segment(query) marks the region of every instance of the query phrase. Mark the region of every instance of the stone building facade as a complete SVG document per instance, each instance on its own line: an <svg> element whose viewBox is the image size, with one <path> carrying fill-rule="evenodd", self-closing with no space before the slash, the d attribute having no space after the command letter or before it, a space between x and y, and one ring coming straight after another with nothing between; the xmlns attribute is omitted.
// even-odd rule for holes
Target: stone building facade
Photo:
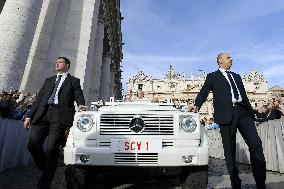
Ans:
<svg viewBox="0 0 284 189"><path fill-rule="evenodd" d="M284 102L284 88L279 86L274 86L270 88L271 93L272 91L272 96L273 98L277 98L277 99L281 98L282 102Z"/></svg>
<svg viewBox="0 0 284 189"><path fill-rule="evenodd" d="M193 105L196 97L201 88L204 83L207 74L205 72L201 73L200 71L196 74L191 73L187 78L185 74L180 74L175 71L171 65L168 70L164 75L162 79L155 79L150 75L146 75L143 71L139 71L135 76L130 76L127 83L127 95L133 98L137 95L138 89L141 89L144 93L145 98L152 100L161 102L170 100L175 103L185 103L191 105ZM251 103L253 107L262 105L268 102L271 97L272 92L269 91L266 78L260 73L254 70L249 73L245 73L243 77L243 82L247 93ZM213 117L213 113L212 93L210 93L206 101L203 105L200 110L201 115L206 116L210 118Z"/></svg>
<svg viewBox="0 0 284 189"><path fill-rule="evenodd" d="M0 49L1 53L0 62L0 90L20 89L29 91L33 93L40 89L46 77L51 76L55 74L55 62L57 57L64 56L70 59L71 63L70 74L80 78L82 86L87 103L101 99L106 100L111 96L115 96L117 99L121 98L121 75L120 64L123 57L122 52L121 16L120 9L120 0L6 0L0 16Z"/></svg>

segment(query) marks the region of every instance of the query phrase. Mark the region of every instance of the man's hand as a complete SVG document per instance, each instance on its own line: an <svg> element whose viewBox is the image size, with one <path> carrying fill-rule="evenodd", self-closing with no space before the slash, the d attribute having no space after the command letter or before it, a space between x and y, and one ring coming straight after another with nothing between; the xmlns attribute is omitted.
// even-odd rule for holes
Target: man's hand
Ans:
<svg viewBox="0 0 284 189"><path fill-rule="evenodd" d="M79 107L78 111L80 112L83 111L87 111L88 107L89 106L79 105L78 109Z"/></svg>
<svg viewBox="0 0 284 189"><path fill-rule="evenodd" d="M25 119L24 123L24 127L25 129L29 129L30 125L30 119Z"/></svg>
<svg viewBox="0 0 284 189"><path fill-rule="evenodd" d="M199 110L200 109L196 106L192 106L194 107L190 107L189 110L191 112L197 113Z"/></svg>

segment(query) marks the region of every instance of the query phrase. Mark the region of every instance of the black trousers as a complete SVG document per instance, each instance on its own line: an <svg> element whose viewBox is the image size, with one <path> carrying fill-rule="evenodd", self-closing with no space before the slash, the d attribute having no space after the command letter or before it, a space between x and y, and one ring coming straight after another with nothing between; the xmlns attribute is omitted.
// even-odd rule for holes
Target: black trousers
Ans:
<svg viewBox="0 0 284 189"><path fill-rule="evenodd" d="M251 165L254 178L258 189L265 189L266 171L266 165L265 158L263 154L262 142L258 135L253 119L249 115L248 111L244 107L240 106L233 106L233 117L231 123L227 125L220 125L220 130L222 138L223 145L225 158L226 162L226 166L230 176L231 184L233 189L241 189L241 179L239 178L236 157L236 133L238 129L249 148Z"/></svg>
<svg viewBox="0 0 284 189"><path fill-rule="evenodd" d="M64 133L67 128L60 123L60 113L58 107L48 107L46 115L41 123L35 125L31 128L31 132L28 143L28 148L38 168L44 172L38 183L39 188L49 188L51 184L53 178L57 167L59 152L59 148L63 141L64 137ZM48 135L47 148L44 152L43 145Z"/></svg>

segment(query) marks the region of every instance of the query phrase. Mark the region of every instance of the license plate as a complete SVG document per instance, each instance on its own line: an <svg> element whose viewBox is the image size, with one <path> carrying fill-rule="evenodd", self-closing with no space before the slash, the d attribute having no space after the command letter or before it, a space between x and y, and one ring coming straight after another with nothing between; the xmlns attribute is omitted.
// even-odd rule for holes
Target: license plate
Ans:
<svg viewBox="0 0 284 189"><path fill-rule="evenodd" d="M136 139L138 140L132 139L134 140L126 139L112 139L111 142L111 152L116 153L140 153L138 152L145 153L157 153L161 151L162 147L162 141L160 140L156 140Z"/></svg>

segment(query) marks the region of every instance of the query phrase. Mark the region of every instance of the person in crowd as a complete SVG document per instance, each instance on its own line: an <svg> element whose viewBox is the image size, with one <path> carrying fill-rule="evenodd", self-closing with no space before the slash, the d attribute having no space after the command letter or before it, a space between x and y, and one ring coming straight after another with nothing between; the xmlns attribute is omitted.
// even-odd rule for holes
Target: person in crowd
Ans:
<svg viewBox="0 0 284 189"><path fill-rule="evenodd" d="M200 123L204 128L207 124L207 118L205 117L200 120Z"/></svg>
<svg viewBox="0 0 284 189"><path fill-rule="evenodd" d="M9 109L8 118L10 119L14 119L21 120L22 117L24 113L26 106L25 108L24 103L26 96L22 94L18 91L13 91L10 93L11 97L11 98L9 102ZM20 97L22 98L19 98Z"/></svg>
<svg viewBox="0 0 284 189"><path fill-rule="evenodd" d="M131 102L131 96L128 94L127 93L124 99L124 102Z"/></svg>
<svg viewBox="0 0 284 189"><path fill-rule="evenodd" d="M8 95L8 93L4 91L2 91L2 93L0 95L0 117L5 118L7 117L7 113L9 110L9 104L6 99Z"/></svg>
<svg viewBox="0 0 284 189"><path fill-rule="evenodd" d="M250 154L250 159L254 178L258 189L262 189L266 188L265 184L266 176L266 164L261 140L257 133L256 128L254 123L255 115L248 98L240 75L230 71L233 61L229 53L222 52L217 57L217 61L219 68L218 70L207 75L205 82L195 100L195 105L192 111L197 112L205 101L210 91L212 91L213 95L214 117L214 121L220 126L220 130L224 151L226 166L230 175L231 185L233 189L241 189L241 180L239 177L236 159L236 131L238 129L249 148Z"/></svg>
<svg viewBox="0 0 284 189"><path fill-rule="evenodd" d="M267 111L268 111L267 106L268 105L264 105L260 107L256 107L255 114L256 112L256 118L262 118L266 117Z"/></svg>
<svg viewBox="0 0 284 189"><path fill-rule="evenodd" d="M278 100L279 106L279 110L280 108L283 113L284 115L284 105L283 101L281 97L278 97L277 102Z"/></svg>
<svg viewBox="0 0 284 189"><path fill-rule="evenodd" d="M274 108L276 112L276 119L280 119L284 114L284 111L281 106L282 102L282 100L281 99L277 99L274 103Z"/></svg>
<svg viewBox="0 0 284 189"><path fill-rule="evenodd" d="M256 119L256 121L260 123L265 122L271 120L277 119L278 114L274 106L274 103L270 101L267 106L267 111L264 115L263 117L259 118Z"/></svg>
<svg viewBox="0 0 284 189"><path fill-rule="evenodd" d="M142 89L138 89L137 94L138 99L143 99L144 97L144 91L143 93Z"/></svg>
<svg viewBox="0 0 284 189"><path fill-rule="evenodd" d="M209 125L206 127L210 130L212 129L216 129L220 128L218 124L214 122L213 118L210 118Z"/></svg>
<svg viewBox="0 0 284 189"><path fill-rule="evenodd" d="M68 73L70 66L70 62L68 58L64 57L59 57L56 61L55 68L56 66L57 75L51 77L46 79L35 100L29 113L24 122L24 127L29 128L32 123L31 131L28 143L28 148L38 168L43 172L37 186L41 189L45 189L50 188L57 166L60 146L63 142L66 129L71 126L74 118L75 111L74 100L79 107L79 111L85 108L85 102L79 79L72 76ZM43 145L48 135L47 148L45 153Z"/></svg>
<svg viewBox="0 0 284 189"><path fill-rule="evenodd" d="M31 96L32 95L28 92L22 92L19 98L16 102L17 103L16 108L12 111L10 113L10 118L13 119L24 120L28 111L30 110L32 103L33 102L35 98L37 93L30 98L27 98Z"/></svg>
<svg viewBox="0 0 284 189"><path fill-rule="evenodd" d="M137 94L130 99L133 101L150 101L150 99L146 98L144 95L144 91L142 89L138 89L136 93Z"/></svg>

